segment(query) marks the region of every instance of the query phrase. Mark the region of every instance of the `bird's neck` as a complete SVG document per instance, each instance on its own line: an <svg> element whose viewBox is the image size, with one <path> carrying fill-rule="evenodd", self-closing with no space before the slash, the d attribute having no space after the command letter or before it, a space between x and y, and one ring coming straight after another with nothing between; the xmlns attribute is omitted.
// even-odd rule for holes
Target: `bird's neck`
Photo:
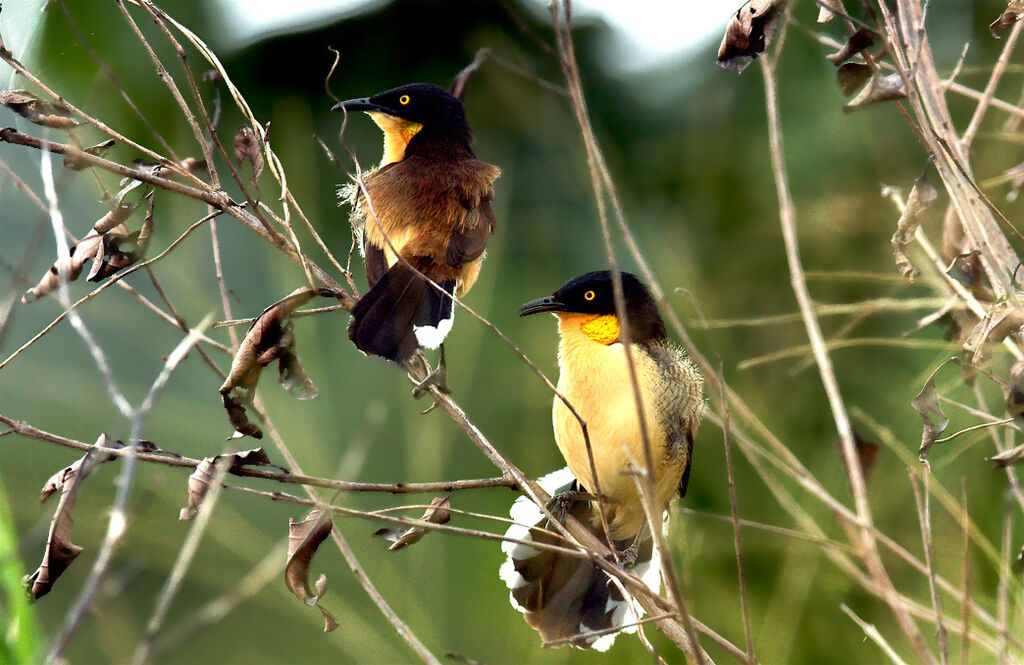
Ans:
<svg viewBox="0 0 1024 665"><path fill-rule="evenodd" d="M432 130L427 126L412 136L405 148L405 157L417 155L429 155L430 159L448 160L452 161L475 158L475 156L470 146L471 136L469 129L453 131L449 130L443 131Z"/></svg>

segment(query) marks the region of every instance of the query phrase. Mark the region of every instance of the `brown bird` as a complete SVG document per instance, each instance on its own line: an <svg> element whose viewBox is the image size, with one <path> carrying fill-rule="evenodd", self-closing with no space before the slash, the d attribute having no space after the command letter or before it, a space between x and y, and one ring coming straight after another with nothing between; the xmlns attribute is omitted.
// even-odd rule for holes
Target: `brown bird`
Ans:
<svg viewBox="0 0 1024 665"><path fill-rule="evenodd" d="M596 478L580 424L559 397L553 400L553 426L556 443L569 468L545 477L539 482L561 505L603 537L597 501L602 501L614 549L623 553L625 564L656 590L659 583L659 552L654 548L635 474L647 469L641 426L620 334L622 325L616 314L611 272L599 271L576 277L550 296L525 303L518 312L523 316L550 311L557 317L560 340L558 355L560 372L558 388L587 423ZM633 275L622 272L626 315L632 340L631 353L637 375L652 455L652 506L659 518L675 495L684 496L689 479L694 437L704 405L702 376L679 349L670 344L663 321L647 288ZM616 635L592 636L587 633L635 622L643 611L589 561L506 541L502 547L508 556L500 575L510 589L512 602L546 641L568 638L575 647L607 649ZM551 537L530 529L546 524L544 516L530 500L521 496L513 506L509 536L521 540L555 542Z"/></svg>
<svg viewBox="0 0 1024 665"><path fill-rule="evenodd" d="M501 169L477 159L471 147L472 135L461 101L438 86L416 82L368 97L341 102L333 108L367 112L384 133L384 153L380 166L364 177L365 193L359 188L348 188L352 216L359 234L370 288L353 309L348 335L360 350L402 364L419 348L441 348L440 372L444 368L443 341L451 328L454 312L451 296L463 297L477 280L488 239L497 226L491 207L493 184ZM441 287L433 286L416 271Z"/></svg>

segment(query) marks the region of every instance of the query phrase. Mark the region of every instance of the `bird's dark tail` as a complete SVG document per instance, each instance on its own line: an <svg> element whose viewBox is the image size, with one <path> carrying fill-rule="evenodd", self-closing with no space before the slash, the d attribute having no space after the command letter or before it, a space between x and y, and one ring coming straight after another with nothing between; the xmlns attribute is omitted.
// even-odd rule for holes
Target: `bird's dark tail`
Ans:
<svg viewBox="0 0 1024 665"><path fill-rule="evenodd" d="M454 279L440 284L447 293L440 292L400 261L388 269L354 307L348 330L349 337L363 353L380 356L398 363L403 363L414 353L417 347L436 348L444 339L451 327L453 316L453 303L449 294L455 290Z"/></svg>
<svg viewBox="0 0 1024 665"><path fill-rule="evenodd" d="M635 623L645 614L639 604L614 581L589 561L547 550L539 550L522 543L504 541L501 547L507 556L498 573L510 591L510 603L523 614L528 624L539 631L544 642L567 640L572 646L606 651L612 645L618 632L632 633L636 631ZM558 543L557 539L536 529L548 527L545 516L527 496L521 496L514 503L510 512L514 523L505 535L520 541ZM660 556L649 538L641 547L632 571L656 592L660 589ZM538 479L538 483L552 496L573 488L575 480L568 467ZM594 632L624 626L620 631L602 635Z"/></svg>

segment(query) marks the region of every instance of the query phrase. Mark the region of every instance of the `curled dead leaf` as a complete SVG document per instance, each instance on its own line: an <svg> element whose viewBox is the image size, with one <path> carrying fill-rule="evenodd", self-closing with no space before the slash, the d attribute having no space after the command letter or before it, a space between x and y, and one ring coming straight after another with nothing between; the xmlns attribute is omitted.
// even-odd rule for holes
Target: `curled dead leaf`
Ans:
<svg viewBox="0 0 1024 665"><path fill-rule="evenodd" d="M79 488L91 471L98 465L110 460L111 456L104 449L117 446L120 442L108 447L106 434L101 434L90 450L75 463L59 471L48 479L41 492L41 500L45 501L57 491L61 491L61 497L51 521L44 555L38 568L24 579L25 588L35 600L47 594L60 576L84 549L71 541L72 512Z"/></svg>
<svg viewBox="0 0 1024 665"><path fill-rule="evenodd" d="M839 84L841 93L846 97L850 97L868 81L871 77L872 71L869 65L861 63L844 63L837 71L837 77Z"/></svg>
<svg viewBox="0 0 1024 665"><path fill-rule="evenodd" d="M234 136L234 153L239 166L244 159L249 162L253 169L253 174L250 180L255 187L264 167L264 160L259 141L253 129L248 124L239 127Z"/></svg>
<svg viewBox="0 0 1024 665"><path fill-rule="evenodd" d="M82 123L75 121L70 111L56 104L44 100L35 95L24 90L5 90L0 92L0 103L34 124L57 129L69 129L77 126Z"/></svg>
<svg viewBox="0 0 1024 665"><path fill-rule="evenodd" d="M288 588L295 596L308 605L317 607L322 614L324 621L324 632L330 632L339 626L336 619L319 604L327 589L326 574L321 574L315 584L315 592L309 588L309 571L313 557L321 544L330 534L333 528L333 523L329 514L314 509L303 522L295 522L289 518L289 529L287 559L285 570L285 581Z"/></svg>
<svg viewBox="0 0 1024 665"><path fill-rule="evenodd" d="M99 156L108 149L114 146L116 142L114 139L109 139L96 145L83 149L83 152L95 156ZM68 156L63 159L63 165L70 170L82 170L90 165L80 158Z"/></svg>
<svg viewBox="0 0 1024 665"><path fill-rule="evenodd" d="M294 349L294 335L291 317L295 310L315 296L334 297L333 292L324 289L316 290L303 286L265 309L253 323L245 335L233 360L229 374L220 388L223 403L233 426L239 434L260 438L262 434L258 427L248 421L243 404L251 399L263 369L272 362L278 361L280 383L298 399L314 399L318 394L317 389L305 373Z"/></svg>
<svg viewBox="0 0 1024 665"><path fill-rule="evenodd" d="M844 106L844 113L849 114L871 105L878 103L907 98L907 93L903 80L898 73L886 76L874 74L867 83L853 99Z"/></svg>
<svg viewBox="0 0 1024 665"><path fill-rule="evenodd" d="M860 28L850 36L842 48L835 53L825 56L828 60L838 67L857 54L870 47L874 44L874 32L866 28Z"/></svg>
<svg viewBox="0 0 1024 665"><path fill-rule="evenodd" d="M945 415L939 403L939 396L935 384L935 378L940 370L950 362L960 362L960 358L952 357L941 363L931 374L920 391L911 401L911 406L921 415L923 426L921 443L919 449L919 457L923 462L939 435L949 425L949 420Z"/></svg>
<svg viewBox="0 0 1024 665"><path fill-rule="evenodd" d="M817 19L817 23L825 23L831 21L835 16L844 14L843 8L841 0L819 0L819 11Z"/></svg>
<svg viewBox="0 0 1024 665"><path fill-rule="evenodd" d="M385 538L392 543L389 548L390 551L396 551L418 542L425 536L429 529L421 526L410 526L396 529L383 528L376 531L373 535ZM451 519L450 503L449 496L444 497L436 497L420 519L424 521L436 524L445 524Z"/></svg>
<svg viewBox="0 0 1024 665"><path fill-rule="evenodd" d="M209 490L214 479L219 464L225 464L225 473L234 473L246 466L271 466L281 469L272 463L263 448L255 448L250 450L204 458L189 477L188 482L188 506L180 511L178 520L190 520L194 519L202 502Z"/></svg>
<svg viewBox="0 0 1024 665"><path fill-rule="evenodd" d="M989 461L993 462L995 468L1003 468L1014 465L1024 463L1024 444L1008 450L989 458Z"/></svg>
<svg viewBox="0 0 1024 665"><path fill-rule="evenodd" d="M1024 0L1009 0L1006 7L1002 12L998 18L989 25L990 34L995 38L1000 39L997 30L1005 31L1010 29L1018 21L1024 16Z"/></svg>
<svg viewBox="0 0 1024 665"><path fill-rule="evenodd" d="M896 264L901 274L911 282L920 274L911 262L905 252L907 247L912 241L916 230L924 220L925 214L931 203L937 199L938 193L934 186L927 180L927 168L916 181L908 197L903 211L898 221L896 231L891 238Z"/></svg>
<svg viewBox="0 0 1024 665"><path fill-rule="evenodd" d="M724 68L742 72L750 62L764 52L773 39L779 19L785 10L788 0L749 0L731 17L717 55L718 64Z"/></svg>

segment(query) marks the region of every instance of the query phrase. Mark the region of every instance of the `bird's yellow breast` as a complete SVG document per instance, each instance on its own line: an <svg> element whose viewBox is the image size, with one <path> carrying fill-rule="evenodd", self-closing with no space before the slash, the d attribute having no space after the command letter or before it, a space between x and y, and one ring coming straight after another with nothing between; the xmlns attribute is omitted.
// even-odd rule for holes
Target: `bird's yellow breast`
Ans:
<svg viewBox="0 0 1024 665"><path fill-rule="evenodd" d="M612 501L605 507L614 539L621 540L635 536L643 526L645 517L631 470L646 468L642 431L631 384L624 345L615 341L605 343L596 340L608 338L611 324L601 316L559 313L558 317L561 340L559 350L560 375L558 389L573 405L587 424L597 479L595 484L582 429L570 410L556 396L553 408L553 423L556 443L573 473L587 491L601 494ZM675 492L683 470L683 461L667 454L666 434L658 415L657 387L662 379L656 362L640 347L633 345L631 351L635 364L654 463L655 506L658 513L666 506Z"/></svg>

